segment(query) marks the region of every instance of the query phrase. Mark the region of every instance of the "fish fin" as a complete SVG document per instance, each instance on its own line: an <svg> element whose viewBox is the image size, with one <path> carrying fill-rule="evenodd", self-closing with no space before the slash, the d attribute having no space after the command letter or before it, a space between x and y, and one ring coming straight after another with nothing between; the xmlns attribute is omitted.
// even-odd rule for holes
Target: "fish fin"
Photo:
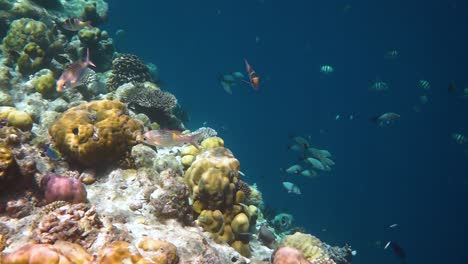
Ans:
<svg viewBox="0 0 468 264"><path fill-rule="evenodd" d="M85 26L90 27L88 28L93 29L93 25L92 27L91 22L90 20L83 22Z"/></svg>
<svg viewBox="0 0 468 264"><path fill-rule="evenodd" d="M90 55L89 48L87 48L86 64L86 65L90 65L94 67L96 67L96 66L90 59Z"/></svg>

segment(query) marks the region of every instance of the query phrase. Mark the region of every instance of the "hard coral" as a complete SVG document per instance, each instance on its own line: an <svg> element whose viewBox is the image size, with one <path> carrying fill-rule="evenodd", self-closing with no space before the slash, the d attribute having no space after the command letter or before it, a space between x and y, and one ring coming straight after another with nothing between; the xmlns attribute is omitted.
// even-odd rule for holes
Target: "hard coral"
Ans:
<svg viewBox="0 0 468 264"><path fill-rule="evenodd" d="M113 57L115 50L112 38L109 38L107 31L102 31L98 28L83 28L78 32L78 36L80 40L84 47L89 48L91 51L90 55L91 57L90 59L96 64L97 70L102 71L106 71L111 68L112 55Z"/></svg>
<svg viewBox="0 0 468 264"><path fill-rule="evenodd" d="M86 248L88 248L92 245L96 238L102 225L95 208L85 204L77 204L71 205L69 204L58 208L43 216L34 231L33 238L40 243L54 243L55 241L62 240L77 243Z"/></svg>
<svg viewBox="0 0 468 264"><path fill-rule="evenodd" d="M169 169L161 172L159 179L162 188L158 189L151 195L150 200L151 203L155 209L156 215L161 218L175 218L185 224L190 224L193 220L193 211L189 204L189 191L187 186Z"/></svg>
<svg viewBox="0 0 468 264"><path fill-rule="evenodd" d="M23 51L20 56L17 63L18 71L24 75L28 75L33 73L45 66L46 59L45 56L45 52L40 46L35 43L29 43L24 47Z"/></svg>
<svg viewBox="0 0 468 264"><path fill-rule="evenodd" d="M302 253L297 250L297 249L289 247L281 247L275 251L273 258L273 264L309 264L309 262L305 258Z"/></svg>
<svg viewBox="0 0 468 264"><path fill-rule="evenodd" d="M35 66L32 68L25 68L25 74L29 70L37 69L38 65L42 65L46 62L42 60L37 60L29 61L29 58L44 58L45 54L44 53L52 40L52 33L44 23L28 18L22 18L12 22L9 31L3 40L2 51L9 60L10 63L16 61L20 56L29 56L22 59L32 63L28 66Z"/></svg>
<svg viewBox="0 0 468 264"><path fill-rule="evenodd" d="M2 263L5 264L26 264L39 263L62 264L90 264L92 259L90 255L80 246L76 244L61 241L53 245L47 244L29 244L24 246L5 256Z"/></svg>
<svg viewBox="0 0 468 264"><path fill-rule="evenodd" d="M139 59L136 55L127 54L123 54L116 58L112 62L112 72L108 80L107 85L108 89L112 91L117 89L120 86L126 83L130 83L134 84L147 82L151 82L152 80L149 70L145 63Z"/></svg>
<svg viewBox="0 0 468 264"><path fill-rule="evenodd" d="M294 248L300 251L305 257L309 261L321 261L321 259L328 259L329 257L322 242L317 238L309 234L299 233L301 232L297 232L292 235L289 235L283 238L279 246L285 246Z"/></svg>
<svg viewBox="0 0 468 264"><path fill-rule="evenodd" d="M150 263L161 264L176 264L179 262L179 258L177 254L177 248L172 243L162 240L155 240L148 237L144 237L138 244L138 248L142 250L142 255L148 258L153 262Z"/></svg>
<svg viewBox="0 0 468 264"><path fill-rule="evenodd" d="M236 191L236 185L239 175L239 161L232 154L229 150L223 147L215 147L217 148L207 149L198 154L196 159L188 169L185 175L185 179L189 187L194 202L192 206L195 212L199 213L198 222L206 231L211 232L216 242L228 242L233 248L246 257L250 257L250 251L248 243L249 239L245 234L249 232L250 227L256 221L254 215L247 206L241 206L245 194L239 190Z"/></svg>
<svg viewBox="0 0 468 264"><path fill-rule="evenodd" d="M150 263L144 259L138 251L128 243L123 241L115 241L103 248L98 255L97 263L106 264L117 264L121 263L138 264L145 264Z"/></svg>
<svg viewBox="0 0 468 264"><path fill-rule="evenodd" d="M0 181L4 181L13 176L12 173L15 169L16 167L16 163L13 155L10 149L5 145L0 145Z"/></svg>
<svg viewBox="0 0 468 264"><path fill-rule="evenodd" d="M49 173L41 179L41 186L44 191L46 202L48 204L57 201L65 201L73 203L82 203L86 202L87 198L86 190L84 186L79 179L68 177L58 175L53 173Z"/></svg>
<svg viewBox="0 0 468 264"><path fill-rule="evenodd" d="M61 153L71 160L83 165L90 166L95 166L105 164L123 157L126 152L130 150L131 146L135 145L135 140L142 130L142 125L140 121L129 117L126 113L126 105L118 101L102 100L88 103L71 108L61 115L50 128L49 132Z"/></svg>

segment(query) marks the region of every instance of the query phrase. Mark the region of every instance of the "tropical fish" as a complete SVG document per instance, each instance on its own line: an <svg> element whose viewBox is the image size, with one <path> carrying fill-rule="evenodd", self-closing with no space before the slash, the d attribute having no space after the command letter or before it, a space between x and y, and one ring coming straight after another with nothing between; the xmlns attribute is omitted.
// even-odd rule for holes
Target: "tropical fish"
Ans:
<svg viewBox="0 0 468 264"><path fill-rule="evenodd" d="M297 143L299 145L305 148L309 148L310 144L308 140L306 138L299 136L292 136L291 139Z"/></svg>
<svg viewBox="0 0 468 264"><path fill-rule="evenodd" d="M302 171L302 167L300 165L296 164L291 166L285 171L289 174L297 174L301 172Z"/></svg>
<svg viewBox="0 0 468 264"><path fill-rule="evenodd" d="M317 176L317 173L315 171L311 170L307 169L309 170L305 170L301 171L300 175L306 177L313 177Z"/></svg>
<svg viewBox="0 0 468 264"><path fill-rule="evenodd" d="M384 92L389 90L389 86L386 82L380 81L375 81L377 82L372 83L369 89L373 91L380 92Z"/></svg>
<svg viewBox="0 0 468 264"><path fill-rule="evenodd" d="M189 135L183 135L180 131L170 130L151 130L144 133L139 139L143 142L149 145L163 147L181 146L187 143L191 144L198 148L199 148L198 142L204 135L201 133Z"/></svg>
<svg viewBox="0 0 468 264"><path fill-rule="evenodd" d="M293 183L289 182L282 182L283 187L289 192L287 193L292 193L300 195L301 193L301 191L298 186Z"/></svg>
<svg viewBox="0 0 468 264"><path fill-rule="evenodd" d="M383 126L388 125L397 120L400 118L400 115L396 113L392 112L388 112L376 117L372 117L371 120L372 122L377 123L381 126Z"/></svg>
<svg viewBox="0 0 468 264"><path fill-rule="evenodd" d="M453 133L452 136L453 140L454 139L456 143L461 145L462 144L463 144L467 143L468 139L463 135L459 133Z"/></svg>
<svg viewBox="0 0 468 264"><path fill-rule="evenodd" d="M239 82L243 80L244 80L244 76L242 73L238 72L232 72L234 73L226 74L220 74L218 78L219 81L224 90L229 94L232 94L232 87L236 85Z"/></svg>
<svg viewBox="0 0 468 264"><path fill-rule="evenodd" d="M93 28L90 23L92 22L88 21L81 21L80 19L76 18L67 18L63 23L63 28L70 31L77 31L85 27Z"/></svg>
<svg viewBox="0 0 468 264"><path fill-rule="evenodd" d="M244 59L245 63L246 70L249 76L249 81L251 81L246 83L248 83L256 90L258 90L259 86L260 79L259 77L253 69L246 59Z"/></svg>
<svg viewBox="0 0 468 264"><path fill-rule="evenodd" d="M390 50L385 53L385 58L388 59L396 59L399 55L399 51L395 49L391 50Z"/></svg>
<svg viewBox="0 0 468 264"><path fill-rule="evenodd" d="M393 228L398 227L398 224L392 224L388 227Z"/></svg>
<svg viewBox="0 0 468 264"><path fill-rule="evenodd" d="M289 148L287 149L296 151L300 152L304 151L304 147L298 144L292 144L287 147Z"/></svg>
<svg viewBox="0 0 468 264"><path fill-rule="evenodd" d="M93 71L88 68L89 65L96 67L94 63L90 61L89 49L88 47L87 52L86 61L79 60L67 66L67 67L64 71L60 77L57 82L57 92L61 92L65 89L70 89L82 85Z"/></svg>
<svg viewBox="0 0 468 264"><path fill-rule="evenodd" d="M313 168L324 171L326 170L325 166L318 160L314 158L310 157L308 158L306 158L305 161L306 162L312 166Z"/></svg>
<svg viewBox="0 0 468 264"><path fill-rule="evenodd" d="M453 93L457 90L457 89L454 83L452 81L448 86L448 92Z"/></svg>
<svg viewBox="0 0 468 264"><path fill-rule="evenodd" d="M334 68L332 66L328 65L324 65L320 67L320 72L325 75L330 75L334 72Z"/></svg>
<svg viewBox="0 0 468 264"><path fill-rule="evenodd" d="M421 104L427 104L428 100L428 97L425 95L423 95L419 97Z"/></svg>
<svg viewBox="0 0 468 264"><path fill-rule="evenodd" d="M406 258L406 253L402 247L397 243L393 241L390 241L390 245L394 254L398 257L399 260L403 262Z"/></svg>
<svg viewBox="0 0 468 264"><path fill-rule="evenodd" d="M418 87L422 89L427 91L428 90L429 90L431 86L430 87L430 83L426 80L419 80L418 83Z"/></svg>
<svg viewBox="0 0 468 264"><path fill-rule="evenodd" d="M45 153L50 159L55 160L60 160L62 156L61 155L61 154L54 146L50 145L45 149Z"/></svg>

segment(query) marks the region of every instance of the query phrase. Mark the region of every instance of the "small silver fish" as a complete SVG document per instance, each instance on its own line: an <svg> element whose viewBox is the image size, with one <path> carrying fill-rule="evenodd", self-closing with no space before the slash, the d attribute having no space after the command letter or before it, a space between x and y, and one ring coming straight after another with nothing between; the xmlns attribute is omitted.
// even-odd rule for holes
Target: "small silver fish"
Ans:
<svg viewBox="0 0 468 264"><path fill-rule="evenodd" d="M284 188L289 192L287 193L293 193L299 195L301 195L301 191L298 186L293 183L289 182L283 182L282 184Z"/></svg>

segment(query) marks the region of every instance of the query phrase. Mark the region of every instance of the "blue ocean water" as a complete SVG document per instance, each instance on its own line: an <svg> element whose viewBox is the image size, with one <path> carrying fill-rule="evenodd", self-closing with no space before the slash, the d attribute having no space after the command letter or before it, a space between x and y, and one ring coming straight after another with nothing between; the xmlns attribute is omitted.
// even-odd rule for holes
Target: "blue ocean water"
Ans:
<svg viewBox="0 0 468 264"><path fill-rule="evenodd" d="M468 99L461 99L462 90L468 87L467 63L468 3L464 1L333 1L223 0L175 1L111 1L109 19L105 27L112 34L122 28L126 34L115 39L119 51L134 54L158 66L163 88L173 93L190 116L188 127L195 129L205 124L216 129L239 160L249 183L257 183L268 206L293 214L298 225L332 245L349 243L358 253L352 263L400 263L391 251L382 249L388 240L398 241L407 253L407 263L465 263L468 256L465 246L468 242L468 144L457 144L450 136L456 132L468 135ZM330 150L336 163L331 172L314 179L285 175L279 170L297 162L298 155L287 149L290 135L310 136L312 146ZM218 74L244 70L243 58L247 58L262 79L259 92L242 85L234 88L232 96L226 93L217 80ZM379 127L368 118L390 111L399 113L402 118L390 126ZM387 81L391 90L384 94L369 91L369 86L376 80ZM417 86L420 79L429 80L431 87L427 94L428 104L421 104L419 98L424 92ZM284 180L294 182L302 189L302 195L288 194L281 184ZM318 69L327 64L336 69L331 76L323 76ZM394 59L384 58L388 50L397 50L400 54ZM450 94L447 88L452 82L458 90ZM396 223L398 227L388 228Z"/></svg>

